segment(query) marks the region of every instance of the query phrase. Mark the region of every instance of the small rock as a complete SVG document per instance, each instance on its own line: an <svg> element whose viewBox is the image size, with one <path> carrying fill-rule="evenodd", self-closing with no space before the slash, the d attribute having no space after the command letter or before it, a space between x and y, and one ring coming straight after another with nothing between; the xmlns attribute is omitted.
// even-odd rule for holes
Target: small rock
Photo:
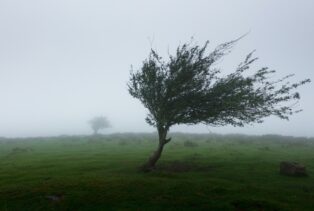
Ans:
<svg viewBox="0 0 314 211"><path fill-rule="evenodd" d="M295 162L284 161L280 163L280 174L284 175L293 176L307 176L307 174L305 166L296 162Z"/></svg>
<svg viewBox="0 0 314 211"><path fill-rule="evenodd" d="M61 202L59 201L63 200L64 196L60 194L56 194L58 195L47 195L46 198L54 202Z"/></svg>

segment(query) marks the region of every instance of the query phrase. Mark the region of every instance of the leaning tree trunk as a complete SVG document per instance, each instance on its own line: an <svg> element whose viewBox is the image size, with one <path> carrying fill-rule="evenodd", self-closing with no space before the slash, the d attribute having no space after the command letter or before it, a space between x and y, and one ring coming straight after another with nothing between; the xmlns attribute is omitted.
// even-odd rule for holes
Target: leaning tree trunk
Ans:
<svg viewBox="0 0 314 211"><path fill-rule="evenodd" d="M157 150L150 156L148 160L141 168L141 170L146 171L150 171L154 169L157 162L161 156L164 147L169 141L170 143L171 138L167 139L166 140L168 129L163 128L165 127L161 127L157 129L159 130L158 131L159 141Z"/></svg>

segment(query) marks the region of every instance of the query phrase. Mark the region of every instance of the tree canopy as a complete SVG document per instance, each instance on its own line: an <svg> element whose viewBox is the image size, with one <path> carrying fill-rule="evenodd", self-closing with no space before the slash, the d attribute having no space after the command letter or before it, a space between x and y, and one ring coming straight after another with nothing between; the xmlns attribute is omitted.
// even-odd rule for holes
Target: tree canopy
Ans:
<svg viewBox="0 0 314 211"><path fill-rule="evenodd" d="M99 117L95 117L89 121L89 123L94 132L94 134L97 134L99 130L104 129L110 127L110 124L107 118L103 116L97 116Z"/></svg>
<svg viewBox="0 0 314 211"><path fill-rule="evenodd" d="M196 44L192 42L184 44L178 47L174 55L169 55L168 60L164 60L156 51L152 49L148 57L143 63L141 68L137 71L131 70L131 76L128 85L129 93L135 98L139 99L149 112L146 119L147 123L153 126L157 127L159 134L163 134L160 141L164 144L171 140L166 141L166 135L170 127L177 124L194 124L203 123L212 126L221 126L225 125L242 126L251 123L259 123L263 122L264 118L273 115L283 119L288 119L289 116L300 111L295 105L300 98L300 94L296 90L299 86L311 81L307 79L298 82L292 83L287 80L294 75L288 75L277 80L273 80L275 71L267 67L263 67L255 71L251 71L251 66L258 58L253 56L254 51L248 54L244 60L235 69L232 73L225 75L221 74L221 70L216 67L217 62L230 52L232 48L238 40L238 39L217 46L213 51L208 52L208 41L202 46Z"/></svg>

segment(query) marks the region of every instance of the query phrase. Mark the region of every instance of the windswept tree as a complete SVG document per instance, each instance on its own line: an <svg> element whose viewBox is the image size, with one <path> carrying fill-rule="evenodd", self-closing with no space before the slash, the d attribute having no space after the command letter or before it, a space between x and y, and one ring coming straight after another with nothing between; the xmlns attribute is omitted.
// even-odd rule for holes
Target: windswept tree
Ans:
<svg viewBox="0 0 314 211"><path fill-rule="evenodd" d="M89 121L89 123L94 133L94 135L97 135L99 130L104 129L110 127L110 124L106 117L102 116L98 116L100 117L95 117Z"/></svg>
<svg viewBox="0 0 314 211"><path fill-rule="evenodd" d="M241 126L252 123L262 123L264 118L273 115L288 120L289 116L300 111L294 107L300 98L299 93L295 91L298 87L310 81L309 79L303 80L295 83L291 83L287 80L294 75L288 75L282 78L276 80L272 79L275 71L265 67L252 72L249 71L250 67L257 59L252 52L247 55L243 62L238 65L232 73L225 75L221 75L220 71L215 64L231 51L231 49L239 39L228 42L218 45L212 52L208 52L208 41L202 46L192 43L182 45L178 47L174 55L170 55L167 61L163 60L156 51L152 50L140 69L136 71L131 70L131 76L128 85L128 90L131 95L141 101L144 106L148 109L148 114L146 120L148 124L157 128L159 139L158 148L143 166L143 170L150 170L154 168L156 163L160 157L164 147L171 139L166 136L171 126L181 124L187 124L191 125L201 123L211 126L222 126L226 125Z"/></svg>

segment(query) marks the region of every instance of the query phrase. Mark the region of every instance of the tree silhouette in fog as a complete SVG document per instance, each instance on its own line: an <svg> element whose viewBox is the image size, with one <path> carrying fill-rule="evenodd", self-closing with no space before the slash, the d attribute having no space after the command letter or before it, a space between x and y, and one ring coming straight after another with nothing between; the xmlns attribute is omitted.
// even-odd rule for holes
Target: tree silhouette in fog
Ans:
<svg viewBox="0 0 314 211"><path fill-rule="evenodd" d="M110 127L110 124L106 117L102 116L98 116L100 117L95 117L89 121L89 123L94 133L94 135L97 135L99 131L99 130L104 129Z"/></svg>
<svg viewBox="0 0 314 211"><path fill-rule="evenodd" d="M252 72L249 71L251 64L255 62L257 58L253 56L254 51L248 54L232 73L221 76L220 71L215 64L231 51L231 49L239 39L228 42L219 45L211 52L207 51L209 42L207 41L202 47L192 42L178 46L174 55L169 55L167 62L160 57L155 50L152 49L148 57L143 63L141 68L137 71L131 70L130 80L128 84L128 91L135 98L139 99L149 112L146 119L147 123L157 128L159 139L158 148L143 166L143 170L150 170L154 168L156 163L160 157L165 144L169 143L172 138L167 138L167 134L171 126L181 124L187 124L191 125L201 123L212 126L222 126L226 125L241 126L251 123L262 123L264 118L273 115L288 120L289 116L300 111L294 108L300 97L299 93L295 91L299 86L311 81L308 79L293 83L286 81L294 75L288 75L278 80L272 80L275 71L265 67Z"/></svg>

